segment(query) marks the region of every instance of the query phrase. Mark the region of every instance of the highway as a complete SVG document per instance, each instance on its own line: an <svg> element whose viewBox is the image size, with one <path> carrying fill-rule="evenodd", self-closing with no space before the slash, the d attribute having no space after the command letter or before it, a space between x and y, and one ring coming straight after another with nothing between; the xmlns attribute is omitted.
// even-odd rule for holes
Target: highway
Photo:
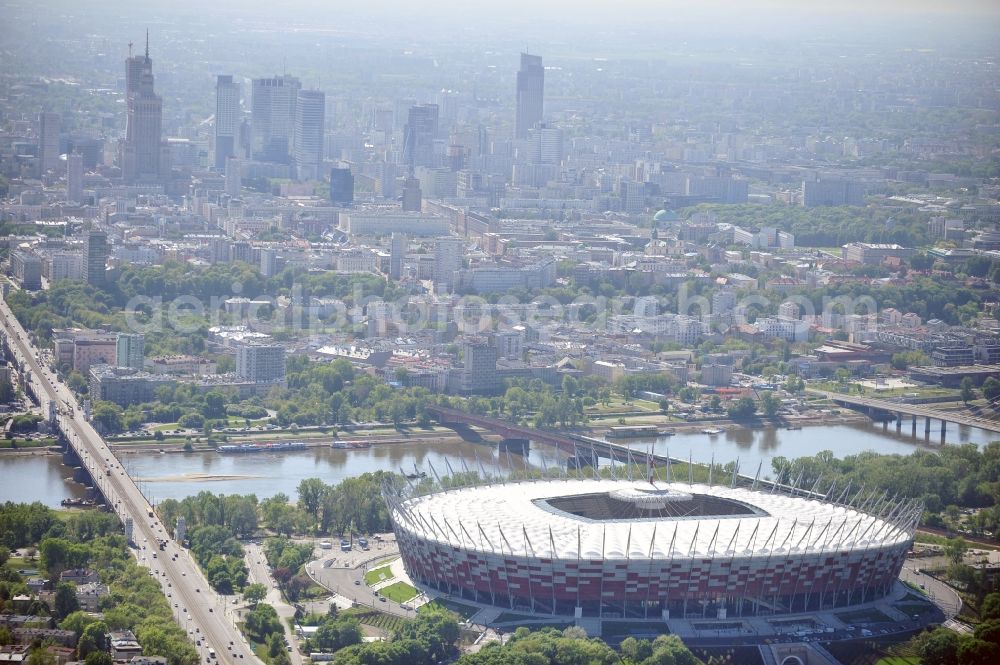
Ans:
<svg viewBox="0 0 1000 665"><path fill-rule="evenodd" d="M29 383L45 415L49 412L49 402L58 406L58 425L107 501L122 521L132 519L136 558L159 581L173 608L179 624L187 629L204 662L218 662L226 665L260 663L237 629L224 613L225 599L213 591L188 552L170 539L171 535L102 438L85 418L72 393L48 367L38 361L37 351L5 302L0 299L0 319L10 347L22 372L22 379ZM164 552L159 549L158 540L169 540ZM209 659L209 648L214 648L218 661Z"/></svg>

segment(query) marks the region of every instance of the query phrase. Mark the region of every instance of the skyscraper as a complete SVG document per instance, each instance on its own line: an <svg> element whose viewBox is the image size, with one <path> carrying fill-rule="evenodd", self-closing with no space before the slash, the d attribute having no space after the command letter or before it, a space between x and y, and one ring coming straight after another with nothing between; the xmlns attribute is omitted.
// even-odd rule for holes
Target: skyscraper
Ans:
<svg viewBox="0 0 1000 665"><path fill-rule="evenodd" d="M297 178L304 180L318 179L323 159L325 108L325 95L322 91L310 90L300 90L297 95L295 114L294 137L294 161Z"/></svg>
<svg viewBox="0 0 1000 665"><path fill-rule="evenodd" d="M106 263L109 252L106 233L102 231L92 230L87 232L84 242L84 252L83 279L89 284L96 286L103 286L105 279Z"/></svg>
<svg viewBox="0 0 1000 665"><path fill-rule="evenodd" d="M431 104L423 104L410 107L408 114L408 121L404 128L403 162L412 167L434 165L434 141L438 132L438 106Z"/></svg>
<svg viewBox="0 0 1000 665"><path fill-rule="evenodd" d="M238 135L240 123L239 101L240 97L238 84L234 82L232 75L220 75L217 77L216 96L215 131L215 168L221 171L226 167L226 159L235 155L236 139Z"/></svg>
<svg viewBox="0 0 1000 665"><path fill-rule="evenodd" d="M39 165L41 174L57 168L59 157L60 119L59 113L44 112L39 114L38 122L39 126Z"/></svg>
<svg viewBox="0 0 1000 665"><path fill-rule="evenodd" d="M544 69L541 57L533 55L522 53L520 69L517 74L516 95L516 115L515 138L524 139L528 137L528 131L543 120L544 80Z"/></svg>
<svg viewBox="0 0 1000 665"><path fill-rule="evenodd" d="M79 203L83 201L83 156L74 152L67 155L67 171L66 175L67 183L67 200L73 202Z"/></svg>
<svg viewBox="0 0 1000 665"><path fill-rule="evenodd" d="M253 157L258 160L284 163L289 163L293 146L297 96L302 84L297 78L287 75L253 80L251 108L252 137L251 142Z"/></svg>
<svg viewBox="0 0 1000 665"><path fill-rule="evenodd" d="M126 81L127 115L126 135L122 159L122 175L126 183L155 182L161 178L162 99L154 92L154 77L152 71L152 61L149 57L148 32L144 55L131 55L126 61Z"/></svg>

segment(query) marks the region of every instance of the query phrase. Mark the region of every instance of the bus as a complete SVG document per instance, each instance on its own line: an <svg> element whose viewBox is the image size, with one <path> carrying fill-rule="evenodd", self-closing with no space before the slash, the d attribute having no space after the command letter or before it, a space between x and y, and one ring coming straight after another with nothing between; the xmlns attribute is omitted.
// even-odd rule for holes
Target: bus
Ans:
<svg viewBox="0 0 1000 665"><path fill-rule="evenodd" d="M209 659L215 659L216 657L216 653L213 647L208 649Z"/></svg>

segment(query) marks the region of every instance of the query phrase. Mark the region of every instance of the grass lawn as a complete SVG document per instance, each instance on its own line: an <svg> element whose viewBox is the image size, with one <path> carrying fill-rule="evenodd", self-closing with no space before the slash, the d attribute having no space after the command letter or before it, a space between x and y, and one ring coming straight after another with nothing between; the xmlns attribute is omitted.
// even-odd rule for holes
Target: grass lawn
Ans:
<svg viewBox="0 0 1000 665"><path fill-rule="evenodd" d="M430 606L443 608L458 615L463 619L469 619L478 612L480 608L447 599L440 598L421 606L418 610L419 612Z"/></svg>
<svg viewBox="0 0 1000 665"><path fill-rule="evenodd" d="M417 590L412 586L404 582L396 582L379 590L380 594L390 600L400 603L410 600L418 595Z"/></svg>
<svg viewBox="0 0 1000 665"><path fill-rule="evenodd" d="M56 440L52 438L36 439L28 439L14 438L12 439L0 439L0 449L4 449L11 448L15 449L38 448L51 446L56 444Z"/></svg>
<svg viewBox="0 0 1000 665"><path fill-rule="evenodd" d="M364 580L367 585L371 586L385 580L393 578L394 576L390 569L389 565L370 570L364 575Z"/></svg>
<svg viewBox="0 0 1000 665"><path fill-rule="evenodd" d="M877 661L876 665L920 665L920 659L916 657L888 656Z"/></svg>
<svg viewBox="0 0 1000 665"><path fill-rule="evenodd" d="M396 632L402 628L408 621L403 618L376 611L359 608L349 608L340 612L341 616L353 617L360 623L392 633Z"/></svg>

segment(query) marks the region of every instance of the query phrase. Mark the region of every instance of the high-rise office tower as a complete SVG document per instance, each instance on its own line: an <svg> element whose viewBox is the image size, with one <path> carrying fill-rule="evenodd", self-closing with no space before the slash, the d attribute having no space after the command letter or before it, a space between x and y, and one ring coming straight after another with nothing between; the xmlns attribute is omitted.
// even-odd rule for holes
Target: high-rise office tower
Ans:
<svg viewBox="0 0 1000 665"><path fill-rule="evenodd" d="M353 203L354 191L354 177L349 166L345 166L332 168L330 174L330 198L332 202L340 205L349 206Z"/></svg>
<svg viewBox="0 0 1000 665"><path fill-rule="evenodd" d="M144 355L144 336L140 334L118 333L116 341L116 366L121 367L127 367L139 370L143 369Z"/></svg>
<svg viewBox="0 0 1000 665"><path fill-rule="evenodd" d="M57 169L59 157L60 119L59 113L44 112L39 114L38 122L39 140L39 151L38 149L40 173Z"/></svg>
<svg viewBox="0 0 1000 665"><path fill-rule="evenodd" d="M67 155L67 170L66 174L67 184L67 200L73 202L79 203L83 201L83 156L74 152Z"/></svg>
<svg viewBox="0 0 1000 665"><path fill-rule="evenodd" d="M422 209L422 191L420 186L420 182L416 177L410 176L404 180L401 203L403 211L412 212L420 212Z"/></svg>
<svg viewBox="0 0 1000 665"><path fill-rule="evenodd" d="M225 193L232 198L239 198L241 195L241 165L240 160L234 157L230 157L226 159L225 170Z"/></svg>
<svg viewBox="0 0 1000 665"><path fill-rule="evenodd" d="M126 61L126 81L127 115L126 135L122 161L122 174L126 183L145 182L155 182L162 177L161 165L162 99L154 92L154 77L152 71L152 61L149 57L148 32L144 55L131 55Z"/></svg>
<svg viewBox="0 0 1000 665"><path fill-rule="evenodd" d="M219 75L217 79L216 92L215 134L214 158L215 168L221 171L226 167L226 159L235 155L236 143L240 126L240 115L239 102L240 98L239 85L233 81L232 75Z"/></svg>
<svg viewBox="0 0 1000 665"><path fill-rule="evenodd" d="M92 230L87 232L84 242L83 279L89 284L96 286L102 286L105 281L106 264L109 253L107 235L104 231Z"/></svg>
<svg viewBox="0 0 1000 665"><path fill-rule="evenodd" d="M541 57L533 55L522 53L520 69L517 73L516 96L516 116L515 137L519 139L527 139L529 130L542 121L543 117L544 82L544 69Z"/></svg>
<svg viewBox="0 0 1000 665"><path fill-rule="evenodd" d="M391 235L389 277L394 280L400 279L407 246L407 235L394 232Z"/></svg>
<svg viewBox="0 0 1000 665"><path fill-rule="evenodd" d="M294 136L294 161L297 178L304 180L318 179L323 159L325 110L325 95L322 91L310 90L299 90L297 96L295 113Z"/></svg>
<svg viewBox="0 0 1000 665"><path fill-rule="evenodd" d="M297 78L287 75L253 80L251 108L252 153L254 158L259 160L283 163L289 163L294 139L295 112L298 93L301 88L301 83Z"/></svg>
<svg viewBox="0 0 1000 665"><path fill-rule="evenodd" d="M434 141L438 132L438 106L433 104L423 104L414 106L409 109L407 123L404 129L403 162L412 167L434 165Z"/></svg>

